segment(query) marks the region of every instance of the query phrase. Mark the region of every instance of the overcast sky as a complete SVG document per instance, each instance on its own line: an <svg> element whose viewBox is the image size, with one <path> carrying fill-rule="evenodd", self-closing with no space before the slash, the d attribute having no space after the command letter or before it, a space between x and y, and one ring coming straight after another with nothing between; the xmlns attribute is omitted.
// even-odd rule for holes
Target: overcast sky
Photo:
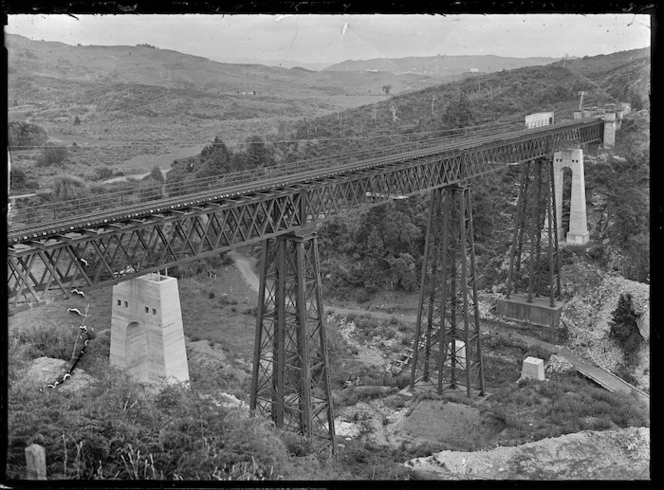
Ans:
<svg viewBox="0 0 664 490"><path fill-rule="evenodd" d="M493 55L517 57L552 57L596 55L650 46L650 17L646 15L622 14L578 15L555 14L533 15L375 15L368 15L135 15L79 15L78 19L63 15L23 15L9 16L6 31L36 40L57 41L69 44L126 45L149 43L158 47L206 57L217 61L272 62L283 60L330 64L349 59L394 58L410 56L455 55Z"/></svg>

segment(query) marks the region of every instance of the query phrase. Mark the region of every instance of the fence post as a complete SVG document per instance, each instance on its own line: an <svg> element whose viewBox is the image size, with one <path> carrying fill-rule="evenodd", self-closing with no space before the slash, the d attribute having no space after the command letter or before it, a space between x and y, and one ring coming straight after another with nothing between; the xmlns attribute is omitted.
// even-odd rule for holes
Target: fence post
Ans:
<svg viewBox="0 0 664 490"><path fill-rule="evenodd" d="M26 468L26 480L47 480L46 473L45 448L37 444L33 444L25 448Z"/></svg>

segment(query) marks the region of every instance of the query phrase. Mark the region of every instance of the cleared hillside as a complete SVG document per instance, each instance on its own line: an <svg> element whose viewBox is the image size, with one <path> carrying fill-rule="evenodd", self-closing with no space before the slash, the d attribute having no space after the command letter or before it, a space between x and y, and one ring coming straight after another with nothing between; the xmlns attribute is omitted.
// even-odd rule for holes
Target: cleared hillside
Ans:
<svg viewBox="0 0 664 490"><path fill-rule="evenodd" d="M632 108L636 110L650 106L650 93L651 61L650 48L644 48L635 50L624 51L611 54L566 61L564 66L573 72L588 78L613 97L632 104Z"/></svg>

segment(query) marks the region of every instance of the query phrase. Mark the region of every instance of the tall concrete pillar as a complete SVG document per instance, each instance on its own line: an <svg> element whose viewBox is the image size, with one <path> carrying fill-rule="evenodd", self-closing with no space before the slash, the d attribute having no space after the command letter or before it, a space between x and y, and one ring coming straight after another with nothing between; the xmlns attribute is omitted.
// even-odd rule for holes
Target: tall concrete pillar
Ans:
<svg viewBox="0 0 664 490"><path fill-rule="evenodd" d="M137 278L121 282L113 287L110 358L111 365L127 370L136 380L149 383L172 382L189 382L189 376L177 279L153 273Z"/></svg>
<svg viewBox="0 0 664 490"><path fill-rule="evenodd" d="M570 206L570 215L569 230L566 236L566 243L583 244L589 242L589 233L587 227L587 219L583 157L583 151L579 148L554 152L554 167L556 202L556 213L558 228L558 236L560 241L563 232L562 223L563 169L568 168L572 171L572 180Z"/></svg>
<svg viewBox="0 0 664 490"><path fill-rule="evenodd" d="M603 149L612 149L615 145L615 134L617 127L616 112L612 112L604 114L604 126Z"/></svg>

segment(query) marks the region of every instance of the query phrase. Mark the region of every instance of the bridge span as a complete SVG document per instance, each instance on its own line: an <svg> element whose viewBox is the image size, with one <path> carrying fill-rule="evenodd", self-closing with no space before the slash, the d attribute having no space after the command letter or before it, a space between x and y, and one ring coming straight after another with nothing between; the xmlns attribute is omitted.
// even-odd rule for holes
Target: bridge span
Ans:
<svg viewBox="0 0 664 490"><path fill-rule="evenodd" d="M105 286L291 232L328 218L387 203L390 195L411 196L472 179L514 164L551 156L554 151L572 145L603 142L605 121L598 119L585 119L449 143L324 169L306 170L300 173L208 191L108 210L41 225L18 227L8 232L8 293L10 311L69 296L72 287L90 289Z"/></svg>

